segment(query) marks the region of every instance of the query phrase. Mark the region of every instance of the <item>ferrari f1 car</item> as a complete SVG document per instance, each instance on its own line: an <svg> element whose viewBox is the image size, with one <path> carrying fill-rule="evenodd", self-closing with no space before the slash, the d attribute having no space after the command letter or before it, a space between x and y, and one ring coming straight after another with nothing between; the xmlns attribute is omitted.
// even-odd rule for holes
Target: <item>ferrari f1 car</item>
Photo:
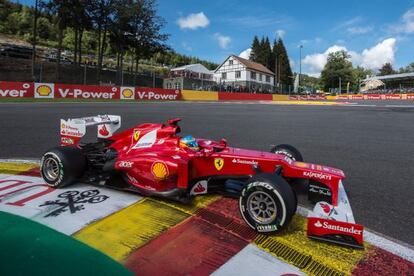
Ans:
<svg viewBox="0 0 414 276"><path fill-rule="evenodd" d="M307 233L309 237L359 248L363 247L363 226L355 223L350 205L342 183L345 176L341 170L325 166L303 162L302 154L291 145L277 145L268 152L229 147L226 140L216 141L205 139L195 139L190 136L180 137L179 119L172 119L165 124L145 123L115 134L121 125L121 117L113 115L98 115L98 116L64 120L60 122L61 146L50 149L43 156L41 162L41 174L47 184L58 189L76 182L95 184L138 193L142 195L165 198L187 203L195 196L210 193L219 193L238 198L241 216L247 224L258 232L270 234L280 232L288 225L296 211L298 202L295 190L305 187L309 200L316 205L308 214ZM97 143L80 143L80 139L86 134L86 127L97 126Z"/></svg>

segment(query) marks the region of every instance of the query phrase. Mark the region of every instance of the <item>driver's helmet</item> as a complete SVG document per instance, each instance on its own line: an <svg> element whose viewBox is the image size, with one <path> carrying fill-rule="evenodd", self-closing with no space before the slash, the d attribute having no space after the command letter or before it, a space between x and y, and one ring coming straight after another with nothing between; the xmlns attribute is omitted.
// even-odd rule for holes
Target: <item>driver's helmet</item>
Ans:
<svg viewBox="0 0 414 276"><path fill-rule="evenodd" d="M190 148L190 149L198 151L199 150L199 146L196 140L193 136L189 135L180 139L180 147L185 148Z"/></svg>

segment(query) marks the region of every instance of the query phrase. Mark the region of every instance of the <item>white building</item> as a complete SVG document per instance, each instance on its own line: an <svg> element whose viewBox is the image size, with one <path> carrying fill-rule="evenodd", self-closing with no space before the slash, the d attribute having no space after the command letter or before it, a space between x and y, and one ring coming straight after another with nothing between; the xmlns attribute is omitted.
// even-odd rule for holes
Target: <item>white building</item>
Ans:
<svg viewBox="0 0 414 276"><path fill-rule="evenodd" d="M245 90L263 92L265 91L270 92L274 90L274 73L263 65L231 54L214 72L214 78L217 83L225 87L226 90L237 91L247 91Z"/></svg>
<svg viewBox="0 0 414 276"><path fill-rule="evenodd" d="M201 90L207 87L215 85L214 78L213 80L214 73L201 64L191 64L171 69L168 78L164 79L163 87L166 89L186 89Z"/></svg>

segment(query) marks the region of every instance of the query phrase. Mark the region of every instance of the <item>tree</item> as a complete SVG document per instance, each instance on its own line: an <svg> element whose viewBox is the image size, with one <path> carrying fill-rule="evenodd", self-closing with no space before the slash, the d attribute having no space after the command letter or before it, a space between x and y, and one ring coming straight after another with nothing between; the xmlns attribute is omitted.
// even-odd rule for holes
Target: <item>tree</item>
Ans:
<svg viewBox="0 0 414 276"><path fill-rule="evenodd" d="M257 36L255 36L252 43L251 49L250 60L251 60L255 62L259 61L258 60L258 56L260 55L260 44L259 40Z"/></svg>
<svg viewBox="0 0 414 276"><path fill-rule="evenodd" d="M414 62L411 63L407 66L406 67L402 67L399 69L399 73L407 73L414 72Z"/></svg>
<svg viewBox="0 0 414 276"><path fill-rule="evenodd" d="M379 71L379 75L382 76L394 74L397 72L393 69L393 67L391 63L385 63Z"/></svg>
<svg viewBox="0 0 414 276"><path fill-rule="evenodd" d="M342 51L333 52L328 55L327 63L321 73L321 80L325 91L329 91L330 88L338 88L341 82L341 92L343 86L346 86L347 82L352 83L353 79L353 69L352 64L349 60L350 56L346 53L348 52L342 50Z"/></svg>
<svg viewBox="0 0 414 276"><path fill-rule="evenodd" d="M281 38L279 38L277 42L274 44L273 51L273 56L274 58L277 62L275 68L276 66L276 80L281 84L286 87L293 84L293 75L292 70L290 65L290 61L288 56L287 51Z"/></svg>
<svg viewBox="0 0 414 276"><path fill-rule="evenodd" d="M353 79L351 89L351 91L355 92L359 92L360 83L365 79L370 76L374 76L374 72L372 70L366 69L360 66L358 66L354 69L353 70Z"/></svg>

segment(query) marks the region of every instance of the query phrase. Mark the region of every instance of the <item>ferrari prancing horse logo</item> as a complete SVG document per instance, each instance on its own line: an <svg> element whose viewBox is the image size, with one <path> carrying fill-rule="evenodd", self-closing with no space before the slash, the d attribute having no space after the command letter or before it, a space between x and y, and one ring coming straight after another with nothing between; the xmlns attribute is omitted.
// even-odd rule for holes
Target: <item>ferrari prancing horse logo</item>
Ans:
<svg viewBox="0 0 414 276"><path fill-rule="evenodd" d="M219 171L223 168L224 164L224 159L222 158L215 158L214 161L215 168Z"/></svg>
<svg viewBox="0 0 414 276"><path fill-rule="evenodd" d="M140 136L140 131L138 130L134 130L133 135L133 142L137 142L139 140Z"/></svg>

